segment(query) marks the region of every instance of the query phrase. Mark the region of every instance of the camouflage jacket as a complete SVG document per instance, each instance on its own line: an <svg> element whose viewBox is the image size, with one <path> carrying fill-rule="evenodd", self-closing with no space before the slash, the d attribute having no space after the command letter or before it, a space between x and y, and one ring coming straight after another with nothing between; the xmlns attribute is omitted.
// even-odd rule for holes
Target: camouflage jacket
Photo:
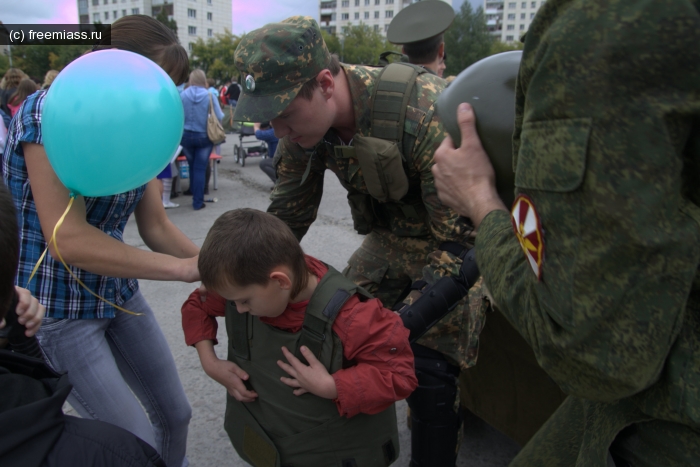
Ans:
<svg viewBox="0 0 700 467"><path fill-rule="evenodd" d="M409 193L401 200L420 205L422 215L412 218L403 215L402 207L390 202L383 203L373 200L371 210L376 217L376 227L385 228L402 237L421 237L432 238L438 242L454 241L466 244L470 242L473 230L469 222L441 203L438 198L431 171L434 152L447 134L435 113L435 100L445 85L445 81L434 75L424 73L417 78L406 113L402 146L409 183ZM357 203L357 197L368 199L369 195L358 159L338 156L333 148L342 144L332 128L312 150L305 150L285 137L279 143L275 158L278 180L271 196L272 202L268 210L288 224L297 237L301 239L315 219L323 191L324 171L331 169L348 191L348 199L351 204ZM342 64L342 68L347 76L353 103L357 134L368 136L370 131L370 100L380 68ZM459 264L454 264L448 269L456 274Z"/></svg>
<svg viewBox="0 0 700 467"><path fill-rule="evenodd" d="M541 218L545 256L539 281L525 257L506 211L493 211L482 221L476 243L477 257L483 277L499 308L532 346L540 364L564 391L596 406L586 412L584 442L603 448L623 426L646 418L667 420L700 429L700 162L700 4L697 0L635 1L585 0L549 0L540 10L528 31L516 90L516 128L513 141L516 192L528 195ZM603 455L583 448L579 456Z"/></svg>

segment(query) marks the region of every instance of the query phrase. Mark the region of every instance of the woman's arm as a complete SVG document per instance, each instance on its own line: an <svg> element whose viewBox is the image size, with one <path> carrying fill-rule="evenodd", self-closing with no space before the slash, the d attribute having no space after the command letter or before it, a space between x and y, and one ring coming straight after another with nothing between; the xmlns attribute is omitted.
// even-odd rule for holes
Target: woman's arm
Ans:
<svg viewBox="0 0 700 467"><path fill-rule="evenodd" d="M67 263L93 273L112 277L137 278L156 280L173 280L192 282L199 280L197 265L197 258L181 259L164 254L147 251L127 245L107 235L87 222L85 205L83 197L77 197L57 233L57 241L61 255ZM54 228L69 203L69 191L59 180L49 162L43 145L31 143L22 143L31 188L44 237L48 243L51 239ZM51 256L58 259L55 246L51 244L50 251Z"/></svg>

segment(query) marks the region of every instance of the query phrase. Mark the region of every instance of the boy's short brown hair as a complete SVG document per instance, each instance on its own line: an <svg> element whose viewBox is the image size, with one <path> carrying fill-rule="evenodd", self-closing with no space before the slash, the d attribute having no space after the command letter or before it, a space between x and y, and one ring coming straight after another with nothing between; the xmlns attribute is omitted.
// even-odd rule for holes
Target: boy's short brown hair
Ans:
<svg viewBox="0 0 700 467"><path fill-rule="evenodd" d="M308 284L308 270L302 248L289 227L282 221L271 214L253 209L245 208L226 212L217 219L211 228L201 248L198 263L202 283L213 290L227 285L246 286L255 284L264 285L269 282L269 275L275 267L286 266L290 268L293 274L292 281L291 298L297 296Z"/></svg>

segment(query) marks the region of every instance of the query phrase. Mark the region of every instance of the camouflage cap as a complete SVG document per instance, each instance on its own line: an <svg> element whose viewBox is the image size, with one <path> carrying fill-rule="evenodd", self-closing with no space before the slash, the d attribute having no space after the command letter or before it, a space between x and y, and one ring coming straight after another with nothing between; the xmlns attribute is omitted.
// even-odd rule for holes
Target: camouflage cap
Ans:
<svg viewBox="0 0 700 467"><path fill-rule="evenodd" d="M389 26L386 37L389 42L396 44L406 44L421 41L438 35L445 32L450 26L455 18L455 12L451 5L441 0L429 0L412 4L404 8L394 17Z"/></svg>
<svg viewBox="0 0 700 467"><path fill-rule="evenodd" d="M234 54L235 64L243 79L241 92L234 114L234 120L259 122L271 120L283 112L296 96L304 84L329 65L331 56L324 42L317 22L311 17L295 16L278 23L270 23L245 35L241 40Z"/></svg>

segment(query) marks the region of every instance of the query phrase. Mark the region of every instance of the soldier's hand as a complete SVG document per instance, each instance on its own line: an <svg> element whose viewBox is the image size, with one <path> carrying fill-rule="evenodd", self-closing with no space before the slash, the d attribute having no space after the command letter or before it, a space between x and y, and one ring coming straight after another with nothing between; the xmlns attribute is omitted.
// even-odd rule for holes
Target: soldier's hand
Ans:
<svg viewBox="0 0 700 467"><path fill-rule="evenodd" d="M227 390L229 394L237 400L243 402L253 402L258 396L256 392L248 389L243 382L249 378L248 374L232 361L217 359L208 362L204 368L207 375L224 386Z"/></svg>
<svg viewBox="0 0 700 467"><path fill-rule="evenodd" d="M337 398L337 389L334 380L325 367L305 345L300 348L302 354L309 364L307 366L294 356L286 347L282 347L282 351L289 364L279 360L277 362L280 367L291 376L291 378L283 377L280 378L283 383L295 389L293 393L298 396L308 392L327 399L333 399Z"/></svg>
<svg viewBox="0 0 700 467"><path fill-rule="evenodd" d="M463 216L470 218L476 227L488 213L496 209L507 210L499 197L496 190L494 169L480 141L475 125L475 115L472 108L469 104L463 103L458 108L458 120L461 133L462 143L459 148L454 148L452 140L448 135L435 152L432 170L439 199Z"/></svg>

